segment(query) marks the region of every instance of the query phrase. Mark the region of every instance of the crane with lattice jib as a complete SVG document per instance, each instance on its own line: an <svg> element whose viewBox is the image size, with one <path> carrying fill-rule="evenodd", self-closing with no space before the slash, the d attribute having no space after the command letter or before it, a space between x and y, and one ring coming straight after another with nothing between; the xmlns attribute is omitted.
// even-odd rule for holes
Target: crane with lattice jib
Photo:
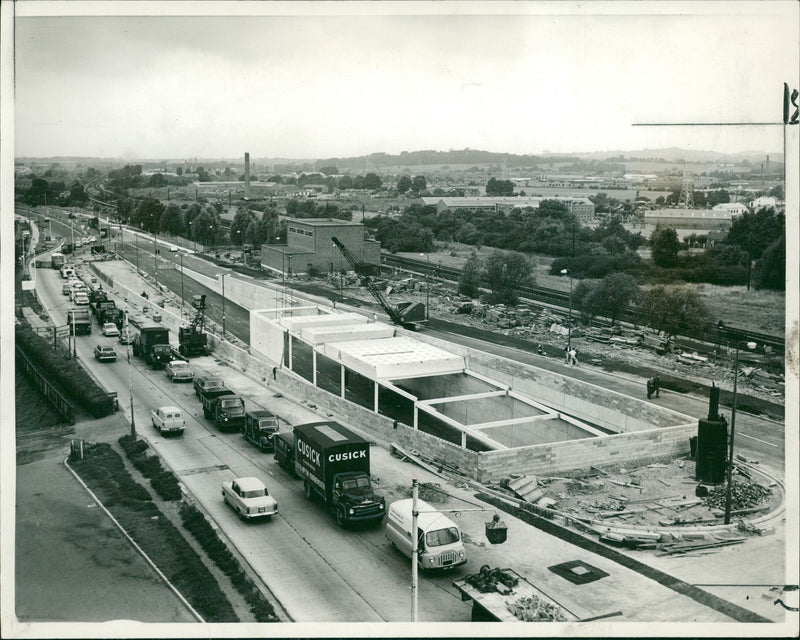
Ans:
<svg viewBox="0 0 800 640"><path fill-rule="evenodd" d="M334 236L332 240L350 266L359 278L361 285L365 287L380 305L394 323L408 329L417 330L427 323L424 304L417 302L404 302L394 306L389 304L377 285L373 282L370 272L373 266L361 262Z"/></svg>

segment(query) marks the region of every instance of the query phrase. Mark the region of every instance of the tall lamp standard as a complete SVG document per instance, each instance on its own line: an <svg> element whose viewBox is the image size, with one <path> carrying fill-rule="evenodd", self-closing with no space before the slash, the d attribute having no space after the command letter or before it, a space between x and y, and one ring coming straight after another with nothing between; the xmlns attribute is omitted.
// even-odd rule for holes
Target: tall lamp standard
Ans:
<svg viewBox="0 0 800 640"><path fill-rule="evenodd" d="M573 283L572 274L570 270L566 269L562 269L560 273L563 275L569 274L570 289L569 296L569 303L568 326L568 353L571 349L571 326L572 322L571 318L572 306L572 289Z"/></svg>
<svg viewBox="0 0 800 640"><path fill-rule="evenodd" d="M226 273L221 274L222 290L222 317L223 335L223 339L226 334L226 323L225 300L225 279Z"/></svg>
<svg viewBox="0 0 800 640"><path fill-rule="evenodd" d="M183 311L184 303L184 278L183 259L183 255L182 251L179 255L180 259L181 283L181 318L183 318L184 310Z"/></svg>
<svg viewBox="0 0 800 640"><path fill-rule="evenodd" d="M130 405L130 411L131 415L130 420L130 434L132 439L136 439L136 432L133 399L132 388L131 365L131 345L128 341L127 348L127 358L128 376ZM127 298L125 298L125 312L124 321L125 333L129 334L128 315L128 311Z"/></svg>
<svg viewBox="0 0 800 640"><path fill-rule="evenodd" d="M731 416L731 422L729 442L729 452L727 464L727 468L724 524L729 524L730 520L732 496L732 474L734 450L735 421L736 413L739 350L742 343L737 340L736 345L734 364L734 383ZM756 348L756 343L749 341L746 345L747 349L752 350Z"/></svg>
<svg viewBox="0 0 800 640"><path fill-rule="evenodd" d="M422 254L421 252L420 256L425 255L427 264L426 273L426 301L425 314L426 320L429 320L429 314L430 298L429 293L430 283L429 279L430 273L430 261L428 253Z"/></svg>
<svg viewBox="0 0 800 640"><path fill-rule="evenodd" d="M158 288L158 257L157 238L156 240L157 233L157 229L155 225L155 215L154 218L154 226L153 237L154 247L153 251L154 255L154 269L156 285L156 288Z"/></svg>

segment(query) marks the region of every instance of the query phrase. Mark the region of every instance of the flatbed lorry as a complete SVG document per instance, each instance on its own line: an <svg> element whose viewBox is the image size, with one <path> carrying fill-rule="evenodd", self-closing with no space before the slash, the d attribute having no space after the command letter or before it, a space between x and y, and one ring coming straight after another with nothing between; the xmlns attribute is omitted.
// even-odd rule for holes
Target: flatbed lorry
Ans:
<svg viewBox="0 0 800 640"><path fill-rule="evenodd" d="M310 500L317 496L321 498L326 508L334 512L338 526L344 527L347 523L363 521L378 523L383 519L386 511L385 498L374 493L370 476L370 443L337 422L327 421L294 426L294 441L295 472L304 482L304 492L306 499Z"/></svg>
<svg viewBox="0 0 800 640"><path fill-rule="evenodd" d="M220 389L220 390L200 392L199 396L203 407L204 416L208 419L213 420L219 429L224 431L231 430L240 430L244 424L245 416L245 404L243 399L230 389Z"/></svg>

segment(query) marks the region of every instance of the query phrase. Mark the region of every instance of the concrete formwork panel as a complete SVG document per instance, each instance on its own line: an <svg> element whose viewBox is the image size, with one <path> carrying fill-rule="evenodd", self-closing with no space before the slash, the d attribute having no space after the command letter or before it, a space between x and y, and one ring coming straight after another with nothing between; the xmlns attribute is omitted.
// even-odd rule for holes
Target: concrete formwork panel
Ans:
<svg viewBox="0 0 800 640"><path fill-rule="evenodd" d="M421 343L409 338L384 338L380 339L325 344L322 349L327 356L344 364L350 369L374 380L381 379L393 379L412 376L427 376L461 372L464 368L464 359L441 349Z"/></svg>

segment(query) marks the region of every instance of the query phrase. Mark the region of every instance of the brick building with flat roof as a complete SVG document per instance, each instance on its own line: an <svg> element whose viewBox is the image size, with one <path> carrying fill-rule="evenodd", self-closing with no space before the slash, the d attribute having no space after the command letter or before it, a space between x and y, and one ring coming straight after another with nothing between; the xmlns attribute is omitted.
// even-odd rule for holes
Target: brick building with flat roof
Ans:
<svg viewBox="0 0 800 640"><path fill-rule="evenodd" d="M261 248L261 263L265 267L282 274L289 275L308 272L313 269L323 274L343 270L351 270L350 266L333 243L332 238L336 237L361 262L380 265L380 242L365 239L364 234L365 226L359 223L330 218L286 218L287 226L286 244L264 244Z"/></svg>

